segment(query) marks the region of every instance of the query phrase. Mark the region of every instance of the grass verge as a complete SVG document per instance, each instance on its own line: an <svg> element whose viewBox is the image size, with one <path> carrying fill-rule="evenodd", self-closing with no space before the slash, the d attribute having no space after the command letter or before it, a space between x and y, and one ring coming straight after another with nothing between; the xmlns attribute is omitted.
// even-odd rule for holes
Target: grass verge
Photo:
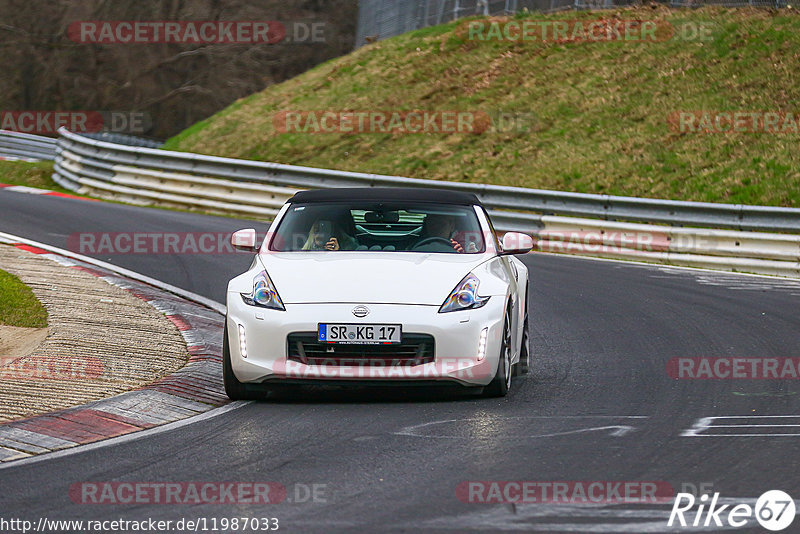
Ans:
<svg viewBox="0 0 800 534"><path fill-rule="evenodd" d="M30 288L21 282L19 278L7 272L0 270L0 324L10 326L40 328L47 326L47 311L34 295Z"/></svg>
<svg viewBox="0 0 800 534"><path fill-rule="evenodd" d="M50 161L31 162L0 160L0 183L15 185L20 185L69 193L73 193L65 189L60 186L52 180L52 176L54 163Z"/></svg>

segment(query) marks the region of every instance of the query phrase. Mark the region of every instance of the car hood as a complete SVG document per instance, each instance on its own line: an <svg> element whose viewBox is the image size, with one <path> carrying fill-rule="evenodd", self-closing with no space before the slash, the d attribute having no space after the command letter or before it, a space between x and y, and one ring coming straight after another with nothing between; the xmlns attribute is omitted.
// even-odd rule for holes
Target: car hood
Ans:
<svg viewBox="0 0 800 534"><path fill-rule="evenodd" d="M360 252L342 251L337 253L317 252L268 253L259 255L259 260L269 275L284 303L289 304L329 302L364 303L396 303L440 306L459 281L476 267L488 259L487 255L398 252Z"/></svg>

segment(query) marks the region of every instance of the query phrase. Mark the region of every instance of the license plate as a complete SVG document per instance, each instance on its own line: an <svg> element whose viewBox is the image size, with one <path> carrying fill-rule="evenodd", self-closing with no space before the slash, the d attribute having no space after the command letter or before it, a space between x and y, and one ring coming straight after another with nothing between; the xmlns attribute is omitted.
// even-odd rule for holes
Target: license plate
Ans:
<svg viewBox="0 0 800 534"><path fill-rule="evenodd" d="M353 344L395 344L401 342L401 325L397 324L392 325L380 324L332 324L322 323L318 325L318 341L328 343Z"/></svg>

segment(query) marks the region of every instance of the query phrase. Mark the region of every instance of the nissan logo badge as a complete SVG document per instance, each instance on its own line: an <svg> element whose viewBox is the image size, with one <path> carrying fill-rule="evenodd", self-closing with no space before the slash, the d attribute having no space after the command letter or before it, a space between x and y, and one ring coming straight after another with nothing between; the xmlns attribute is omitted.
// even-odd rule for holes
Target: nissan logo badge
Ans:
<svg viewBox="0 0 800 534"><path fill-rule="evenodd" d="M353 315L359 318L362 318L366 316L370 313L370 310L365 306L356 306L352 311Z"/></svg>

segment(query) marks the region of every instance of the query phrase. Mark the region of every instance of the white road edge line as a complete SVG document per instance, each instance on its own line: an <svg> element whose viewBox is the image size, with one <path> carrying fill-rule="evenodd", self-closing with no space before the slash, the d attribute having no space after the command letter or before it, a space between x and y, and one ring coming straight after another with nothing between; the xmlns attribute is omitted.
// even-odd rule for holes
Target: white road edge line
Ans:
<svg viewBox="0 0 800 534"><path fill-rule="evenodd" d="M207 307L223 315L226 315L226 307L222 304L202 296L130 270L99 260L49 245L6 233L0 231L0 242L19 243L35 247L108 270L143 283L153 286Z"/></svg>
<svg viewBox="0 0 800 534"><path fill-rule="evenodd" d="M83 445L79 445L71 448L41 454L0 464L0 470L26 465L43 461L56 459L113 445L118 445L161 433L171 431L195 423L207 420L250 404L254 401L235 401L225 405L208 411L201 414L155 427Z"/></svg>

